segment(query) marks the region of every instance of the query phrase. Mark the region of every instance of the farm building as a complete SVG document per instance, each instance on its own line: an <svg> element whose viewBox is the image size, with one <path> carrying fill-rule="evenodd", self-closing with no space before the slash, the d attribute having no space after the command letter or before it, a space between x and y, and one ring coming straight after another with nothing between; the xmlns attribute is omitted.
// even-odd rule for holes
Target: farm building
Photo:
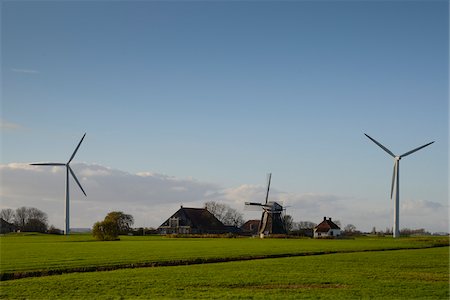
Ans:
<svg viewBox="0 0 450 300"><path fill-rule="evenodd" d="M331 237L336 237L341 235L341 231L339 226L332 222L331 218L327 219L328 218L324 217L323 221L314 228L314 238Z"/></svg>
<svg viewBox="0 0 450 300"><path fill-rule="evenodd" d="M241 231L243 234L250 235L257 235L258 233L260 222L260 220L250 220L246 222L241 226Z"/></svg>
<svg viewBox="0 0 450 300"><path fill-rule="evenodd" d="M5 233L15 232L17 229L15 225L6 221L2 218L0 218L0 233L4 234Z"/></svg>
<svg viewBox="0 0 450 300"><path fill-rule="evenodd" d="M157 229L159 234L217 234L233 232L235 226L226 226L205 208L186 208L181 206L179 210L170 217Z"/></svg>

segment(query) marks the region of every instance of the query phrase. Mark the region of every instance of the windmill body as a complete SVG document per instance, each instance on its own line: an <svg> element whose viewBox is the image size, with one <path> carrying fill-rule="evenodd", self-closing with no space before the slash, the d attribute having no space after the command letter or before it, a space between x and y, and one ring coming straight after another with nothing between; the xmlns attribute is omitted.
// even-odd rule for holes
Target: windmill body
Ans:
<svg viewBox="0 0 450 300"><path fill-rule="evenodd" d="M392 178L391 191L391 199L394 198L394 218L393 233L393 237L396 238L400 237L399 216L399 202L400 198L399 185L400 163L401 159L417 151L434 143L434 141L426 144L422 146L418 147L399 156L396 155L387 148L377 141L365 133L366 136L386 152L394 158L394 165Z"/></svg>
<svg viewBox="0 0 450 300"><path fill-rule="evenodd" d="M286 233L285 227L283 221L283 214L284 210L282 206L277 202L272 201L268 201L268 197L270 188L271 177L271 173L269 173L268 176L267 192L266 193L265 203L245 202L245 205L250 206L258 206L262 208L261 220L259 224L258 232L261 237L265 235L272 234L282 234Z"/></svg>
<svg viewBox="0 0 450 300"><path fill-rule="evenodd" d="M81 190L85 196L87 196L85 192L73 171L70 166L70 162L72 161L80 146L82 142L85 137L86 132L81 139L73 153L67 163L33 163L29 165L44 166L66 166L66 186L65 190L66 194L65 205L65 230L64 232L67 236L70 232L70 203L69 180L69 173L70 173Z"/></svg>

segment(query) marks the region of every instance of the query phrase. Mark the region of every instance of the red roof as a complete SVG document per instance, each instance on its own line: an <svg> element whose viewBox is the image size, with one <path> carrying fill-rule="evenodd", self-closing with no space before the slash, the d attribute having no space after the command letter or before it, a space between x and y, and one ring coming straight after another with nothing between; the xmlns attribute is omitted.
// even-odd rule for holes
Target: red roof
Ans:
<svg viewBox="0 0 450 300"><path fill-rule="evenodd" d="M339 229L340 231L340 227L333 222L332 223L331 218L327 219L324 216L324 220L319 224L315 227L316 232L327 232L331 229Z"/></svg>
<svg viewBox="0 0 450 300"><path fill-rule="evenodd" d="M241 229L244 231L257 231L258 228L260 223L260 220L249 220L241 226Z"/></svg>

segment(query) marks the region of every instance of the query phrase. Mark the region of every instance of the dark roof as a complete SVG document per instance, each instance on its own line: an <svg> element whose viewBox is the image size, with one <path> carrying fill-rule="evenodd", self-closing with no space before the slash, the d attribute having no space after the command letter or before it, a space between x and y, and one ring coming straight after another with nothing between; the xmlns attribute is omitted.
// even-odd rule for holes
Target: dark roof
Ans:
<svg viewBox="0 0 450 300"><path fill-rule="evenodd" d="M340 231L340 227L333 222L332 222L331 218L327 219L324 216L324 220L319 224L315 227L316 232L327 232L331 229L339 229Z"/></svg>
<svg viewBox="0 0 450 300"><path fill-rule="evenodd" d="M6 233L11 232L16 230L16 226L13 224L6 221L2 218L0 218L0 233Z"/></svg>
<svg viewBox="0 0 450 300"><path fill-rule="evenodd" d="M226 226L220 221L211 213L207 209L203 208L190 208L182 207L165 221L160 227L164 227L171 226L170 220L174 218L178 219L178 226L187 226L197 232L228 232Z"/></svg>
<svg viewBox="0 0 450 300"><path fill-rule="evenodd" d="M188 219L192 222L193 227L207 229L205 228L214 229L224 229L224 224L220 221L211 213L205 208L187 208L181 207L179 211L185 214Z"/></svg>
<svg viewBox="0 0 450 300"><path fill-rule="evenodd" d="M249 231L251 230L250 228L252 225L252 229L253 231L256 227L256 230L259 226L260 222L260 220L248 220L248 221L244 223L241 227L242 230Z"/></svg>

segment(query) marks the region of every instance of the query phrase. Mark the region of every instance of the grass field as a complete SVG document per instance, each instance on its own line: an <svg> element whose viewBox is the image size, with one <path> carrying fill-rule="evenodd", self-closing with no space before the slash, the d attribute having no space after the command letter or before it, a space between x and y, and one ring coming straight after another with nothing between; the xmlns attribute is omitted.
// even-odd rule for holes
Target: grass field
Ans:
<svg viewBox="0 0 450 300"><path fill-rule="evenodd" d="M208 258L218 258L261 257L265 255L297 255L319 253L324 255L319 255L264 259L218 263L147 268L125 269L103 272L76 273L1 281L0 299L50 299L73 298L79 299L162 298L315 298L351 299L358 298L398 299L449 299L449 237L441 238L426 237L420 238L360 238L353 240L271 239L262 240L249 238L229 239L175 239L160 237L124 237L118 242L95 242L87 235L74 235L69 237L41 235L12 235L0 237L1 263L1 273L26 272L40 270L67 269L78 267L130 264L141 262L176 261L185 262ZM409 249L390 251L364 252L384 249ZM323 254L348 251L356 251L352 253ZM425 248L443 245L448 247ZM413 250L408 248L424 248Z"/></svg>
<svg viewBox="0 0 450 300"><path fill-rule="evenodd" d="M434 245L448 245L448 237L406 238L395 240L391 238L361 238L353 240L280 239L271 239L243 238L179 239L160 237L121 237L121 241L105 242L94 241L90 235L55 236L35 234L36 235L7 235L0 238L0 249L1 255L0 274L58 270L76 270L81 271L85 268L91 267L126 266L132 264L139 264L159 262L166 263L177 261L201 261L209 259L236 259L253 257L298 255L314 253L415 248L430 247Z"/></svg>

